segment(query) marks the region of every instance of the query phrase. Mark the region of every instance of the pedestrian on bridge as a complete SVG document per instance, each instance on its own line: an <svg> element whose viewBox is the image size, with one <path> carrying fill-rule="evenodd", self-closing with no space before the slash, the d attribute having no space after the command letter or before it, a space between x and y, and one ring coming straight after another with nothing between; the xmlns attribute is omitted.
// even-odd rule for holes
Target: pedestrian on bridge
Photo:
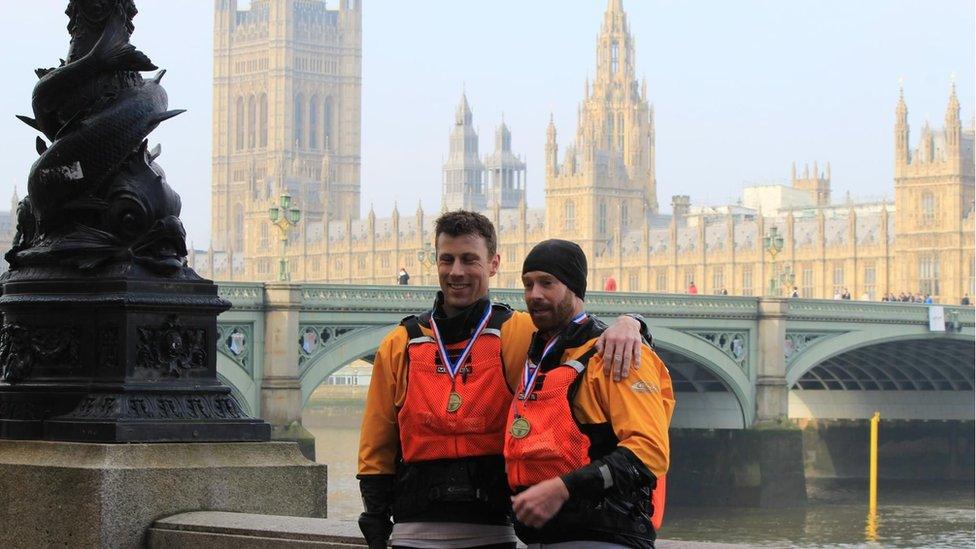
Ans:
<svg viewBox="0 0 976 549"><path fill-rule="evenodd" d="M657 480L666 473L669 463L669 426L675 403L672 384L667 368L648 344L641 347L643 368L636 372L636 379L616 384L602 375L602 359L596 355L595 342L606 326L586 313L584 305L587 268L586 256L577 244L563 240L550 240L537 244L524 260L522 279L526 305L538 330L531 344L516 397L511 406L505 440L505 454L508 483L516 494L513 499L516 533L530 548L554 545L563 548L653 548L656 535L652 522L651 495Z"/></svg>
<svg viewBox="0 0 976 549"><path fill-rule="evenodd" d="M405 319L383 339L377 351L362 424L357 476L365 508L358 523L371 549L385 548L389 539L394 548L515 548L516 540L512 524L511 496L505 476L503 446L507 415L535 327L529 315L492 302L488 294L488 280L497 273L500 261L495 230L488 218L475 212L457 211L443 214L434 225L440 291L431 310ZM615 378L626 377L628 367L643 357L642 342L650 338L642 321L623 315L598 343Z"/></svg>

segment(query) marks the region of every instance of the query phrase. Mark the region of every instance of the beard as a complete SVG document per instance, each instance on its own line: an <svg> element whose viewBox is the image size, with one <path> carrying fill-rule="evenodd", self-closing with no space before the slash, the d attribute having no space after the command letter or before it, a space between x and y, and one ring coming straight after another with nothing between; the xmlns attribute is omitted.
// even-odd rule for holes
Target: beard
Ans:
<svg viewBox="0 0 976 549"><path fill-rule="evenodd" d="M574 309L574 294L567 290L565 295L562 300L554 304L542 300L538 300L528 304L529 311L535 325L540 332L545 333L553 332L565 326L572 320Z"/></svg>

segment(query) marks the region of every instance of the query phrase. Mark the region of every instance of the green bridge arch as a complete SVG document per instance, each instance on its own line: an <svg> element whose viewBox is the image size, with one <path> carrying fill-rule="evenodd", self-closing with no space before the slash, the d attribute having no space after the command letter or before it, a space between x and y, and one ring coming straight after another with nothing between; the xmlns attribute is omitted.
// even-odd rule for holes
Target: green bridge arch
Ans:
<svg viewBox="0 0 976 549"><path fill-rule="evenodd" d="M332 374L346 365L358 359L375 354L379 344L388 332L395 328L398 324L388 324L358 330L340 338L327 351L316 356L305 368L300 376L302 403L303 408L308 401L313 391Z"/></svg>
<svg viewBox="0 0 976 549"><path fill-rule="evenodd" d="M786 377L787 387L793 387L808 372L816 366L845 353L868 347L890 343L907 342L915 340L929 342L934 340L976 342L976 336L972 333L963 332L955 333L932 333L927 326L913 325L902 326L890 325L880 329L876 327L860 330L855 330L825 338L812 344L787 367Z"/></svg>
<svg viewBox="0 0 976 549"><path fill-rule="evenodd" d="M680 331L655 325L652 329L655 347L677 354L690 359L721 379L740 407L742 423L737 427L741 428L752 424L755 406L751 382L742 367L716 347L696 337Z"/></svg>

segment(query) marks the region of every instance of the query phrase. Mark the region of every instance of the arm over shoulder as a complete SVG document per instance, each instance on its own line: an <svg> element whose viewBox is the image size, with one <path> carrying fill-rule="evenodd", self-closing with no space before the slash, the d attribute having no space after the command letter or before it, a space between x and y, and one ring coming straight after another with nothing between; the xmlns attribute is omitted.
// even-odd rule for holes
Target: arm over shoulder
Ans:
<svg viewBox="0 0 976 549"><path fill-rule="evenodd" d="M593 378L600 387L601 403L621 446L627 448L657 477L665 475L669 464L669 442L668 431L675 404L673 388L668 370L658 355L646 345L642 347L642 362L645 366L635 372L630 378L617 382L613 382L600 375Z"/></svg>

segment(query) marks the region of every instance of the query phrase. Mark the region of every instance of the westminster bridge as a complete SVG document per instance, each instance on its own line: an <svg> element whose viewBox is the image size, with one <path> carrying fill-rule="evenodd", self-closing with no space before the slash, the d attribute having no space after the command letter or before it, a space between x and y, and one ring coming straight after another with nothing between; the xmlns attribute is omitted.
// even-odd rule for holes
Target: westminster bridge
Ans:
<svg viewBox="0 0 976 549"><path fill-rule="evenodd" d="M655 347L669 368L679 398L672 427L737 429L786 418L865 419L877 410L890 419L925 420L974 420L974 308L944 306L944 331L930 324L930 306L913 304L720 296L587 292L587 311L606 319L627 312L642 314L651 328ZM301 410L315 388L340 368L358 359L371 360L383 336L405 316L428 308L435 297L436 287L257 283L219 283L220 294L234 305L219 317L218 372L249 412L279 426L300 421ZM490 292L493 299L524 310L521 290L499 288Z"/></svg>

